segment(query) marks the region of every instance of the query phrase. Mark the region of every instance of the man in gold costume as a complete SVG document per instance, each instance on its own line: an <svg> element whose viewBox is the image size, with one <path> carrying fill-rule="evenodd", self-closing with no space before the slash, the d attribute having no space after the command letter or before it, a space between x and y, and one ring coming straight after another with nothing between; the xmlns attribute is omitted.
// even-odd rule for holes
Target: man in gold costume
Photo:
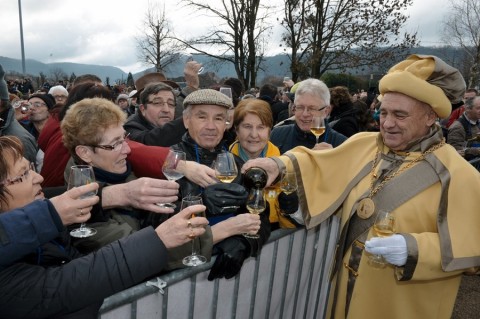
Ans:
<svg viewBox="0 0 480 319"><path fill-rule="evenodd" d="M334 214L342 220L335 259L332 266L331 285L327 316L333 318L450 318L463 272L475 272L480 264L480 215L478 211L480 207L480 174L450 146L445 144L440 127L436 123L437 119L449 117L451 104L460 101L465 90L465 81L459 72L437 57L413 55L391 68L378 84L382 98L380 117L380 133L357 133L336 149L316 151L298 147L279 157L251 160L242 169L258 166L267 170L271 184L283 170L296 172L299 183L299 216L307 228L314 227ZM394 235L380 238L372 226L380 210L392 211L396 221ZM372 254L379 255L387 262L381 269L368 261Z"/></svg>

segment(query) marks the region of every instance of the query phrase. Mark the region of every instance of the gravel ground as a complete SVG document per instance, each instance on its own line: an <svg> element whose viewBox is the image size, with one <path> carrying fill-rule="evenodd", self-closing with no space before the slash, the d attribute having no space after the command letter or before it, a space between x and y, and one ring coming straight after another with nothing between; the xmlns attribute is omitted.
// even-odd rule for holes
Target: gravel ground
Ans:
<svg viewBox="0 0 480 319"><path fill-rule="evenodd" d="M452 316L452 319L476 319L480 318L480 276L463 276L461 285L458 293L456 302Z"/></svg>

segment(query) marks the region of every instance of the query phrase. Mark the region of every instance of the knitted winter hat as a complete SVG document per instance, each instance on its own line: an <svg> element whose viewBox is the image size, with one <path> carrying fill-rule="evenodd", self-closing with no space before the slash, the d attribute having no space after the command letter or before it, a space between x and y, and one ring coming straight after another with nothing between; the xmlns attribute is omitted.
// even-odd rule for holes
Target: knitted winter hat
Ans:
<svg viewBox="0 0 480 319"><path fill-rule="evenodd" d="M128 102L129 96L126 94L119 94L117 98L116 99L116 103L118 103L120 99L127 100Z"/></svg>
<svg viewBox="0 0 480 319"><path fill-rule="evenodd" d="M436 56L420 55L411 55L405 60L393 66L385 76L379 81L379 88L381 95L390 92L399 92L430 105L440 118L447 118L451 112L452 103L458 103L462 98L464 94L466 86L465 82L460 72Z"/></svg>
<svg viewBox="0 0 480 319"><path fill-rule="evenodd" d="M54 97L50 94L37 93L32 95L31 95L28 100L32 99L33 98L37 98L41 99L47 106L49 110L50 109L56 104Z"/></svg>
<svg viewBox="0 0 480 319"><path fill-rule="evenodd" d="M216 105L224 107L228 109L233 107L232 99L228 97L224 94L212 89L202 89L193 92L188 95L184 100L183 104L184 108L186 108L191 105Z"/></svg>

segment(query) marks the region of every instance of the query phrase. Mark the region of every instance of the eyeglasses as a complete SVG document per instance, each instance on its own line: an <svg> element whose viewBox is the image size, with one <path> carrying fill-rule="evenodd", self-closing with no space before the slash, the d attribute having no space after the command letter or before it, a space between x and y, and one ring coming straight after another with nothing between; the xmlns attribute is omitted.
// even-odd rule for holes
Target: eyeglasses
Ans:
<svg viewBox="0 0 480 319"><path fill-rule="evenodd" d="M317 112L319 112L326 108L326 106L321 107L319 108L302 106L298 106L294 105L295 109L295 112L299 112L302 113L306 111L306 112L311 114Z"/></svg>
<svg viewBox="0 0 480 319"><path fill-rule="evenodd" d="M67 99L67 96L63 95L55 95L53 96L55 100L63 100Z"/></svg>
<svg viewBox="0 0 480 319"><path fill-rule="evenodd" d="M30 103L31 105L37 108L41 107L42 106L47 106L45 103L41 102L33 102L35 103Z"/></svg>
<svg viewBox="0 0 480 319"><path fill-rule="evenodd" d="M169 100L167 101L162 100L164 99L155 99L151 101L147 101L147 104L150 104L154 106L155 107L159 107L163 105L167 105L169 109L174 109L176 106L174 102Z"/></svg>
<svg viewBox="0 0 480 319"><path fill-rule="evenodd" d="M124 138L123 139L118 141L111 145L88 145L88 146L96 148L100 148L106 150L117 152L119 152L122 148L124 143L129 141L129 137L130 133L125 132L124 134Z"/></svg>
<svg viewBox="0 0 480 319"><path fill-rule="evenodd" d="M29 166L24 172L24 173L11 179L8 179L3 182L0 183L0 185L8 186L23 182L24 181L29 177L30 173L30 171L36 171L34 163L30 162L29 165Z"/></svg>

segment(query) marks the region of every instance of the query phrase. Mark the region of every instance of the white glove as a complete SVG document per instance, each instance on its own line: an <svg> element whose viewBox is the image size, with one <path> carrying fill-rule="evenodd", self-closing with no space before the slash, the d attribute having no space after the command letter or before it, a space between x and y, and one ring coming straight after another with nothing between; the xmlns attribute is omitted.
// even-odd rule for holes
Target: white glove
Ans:
<svg viewBox="0 0 480 319"><path fill-rule="evenodd" d="M387 237L374 237L369 240L365 241L365 250L370 253L376 255L382 255L388 263L398 266L402 266L406 263L408 255L407 246L405 238L402 235L397 234Z"/></svg>

